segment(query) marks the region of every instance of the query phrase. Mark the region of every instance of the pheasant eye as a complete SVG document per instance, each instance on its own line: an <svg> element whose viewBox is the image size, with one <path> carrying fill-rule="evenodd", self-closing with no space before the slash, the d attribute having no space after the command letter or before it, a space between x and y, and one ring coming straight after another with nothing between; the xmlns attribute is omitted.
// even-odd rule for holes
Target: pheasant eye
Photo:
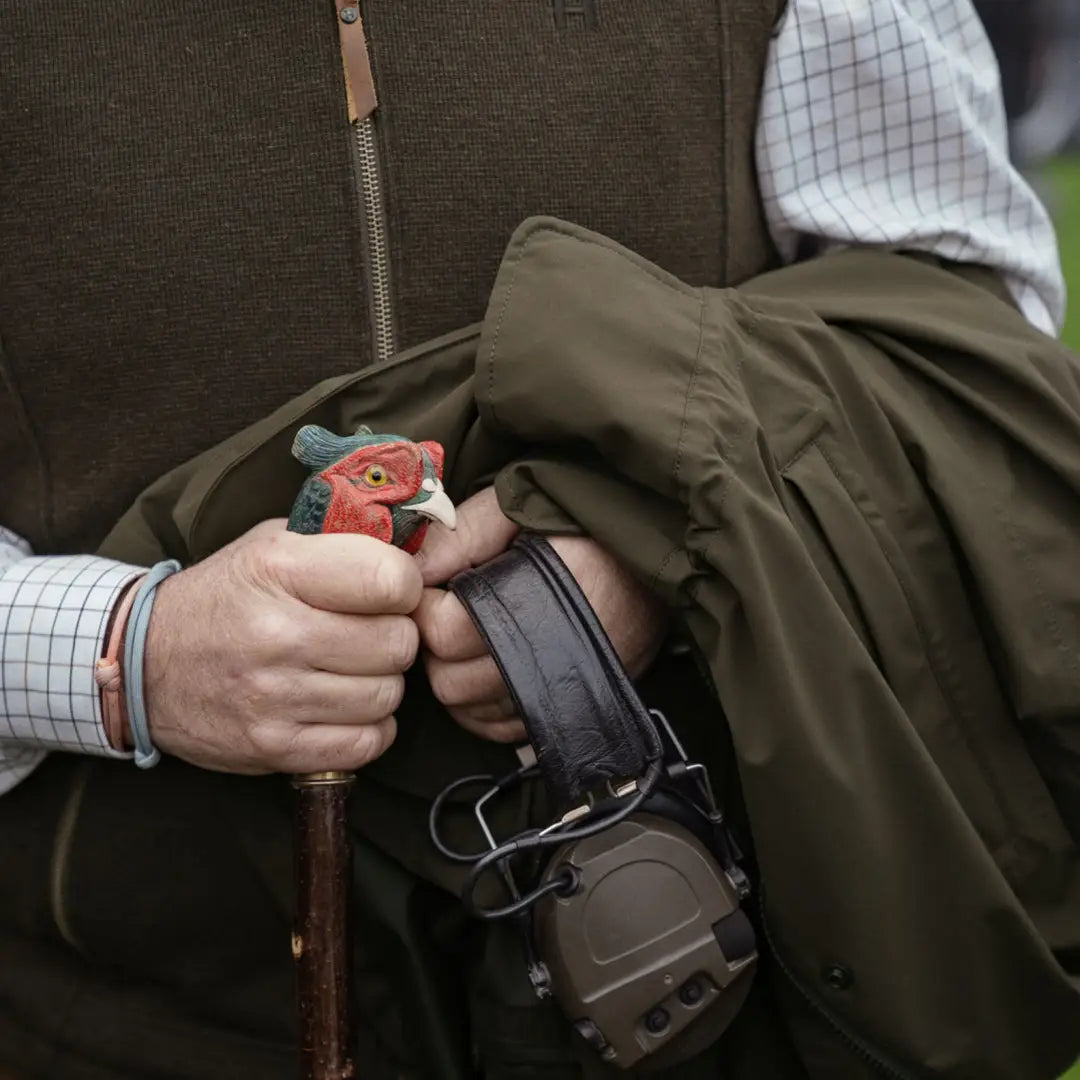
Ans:
<svg viewBox="0 0 1080 1080"><path fill-rule="evenodd" d="M364 477L367 483L374 487L379 487L384 485L388 479L388 475L384 467L378 464L373 464L367 468Z"/></svg>

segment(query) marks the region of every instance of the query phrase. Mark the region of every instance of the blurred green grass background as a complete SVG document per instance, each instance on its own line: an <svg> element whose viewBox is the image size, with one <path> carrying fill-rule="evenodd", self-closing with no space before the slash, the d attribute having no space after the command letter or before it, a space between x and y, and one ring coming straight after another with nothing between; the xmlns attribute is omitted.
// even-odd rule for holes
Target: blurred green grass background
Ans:
<svg viewBox="0 0 1080 1080"><path fill-rule="evenodd" d="M1065 275L1069 288L1069 302L1068 317L1063 338L1075 350L1080 351L1080 154L1059 159L1047 169L1049 188L1047 194L1054 212ZM1080 1080L1080 1071L1075 1070L1070 1076Z"/></svg>
<svg viewBox="0 0 1080 1080"><path fill-rule="evenodd" d="M1054 214L1065 277L1069 288L1069 306L1063 340L1073 349L1080 352L1080 154L1059 159L1047 168L1048 189L1044 192ZM1061 1079L1064 1080L1080 1080L1080 1061Z"/></svg>

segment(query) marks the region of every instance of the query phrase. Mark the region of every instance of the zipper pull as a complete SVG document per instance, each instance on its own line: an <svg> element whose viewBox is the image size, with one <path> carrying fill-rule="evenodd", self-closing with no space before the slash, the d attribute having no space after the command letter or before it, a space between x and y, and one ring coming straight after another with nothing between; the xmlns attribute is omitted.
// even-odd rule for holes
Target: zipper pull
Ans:
<svg viewBox="0 0 1080 1080"><path fill-rule="evenodd" d="M336 0L340 43L344 69L349 118L350 122L368 119L378 106L372 70L361 18L358 0Z"/></svg>

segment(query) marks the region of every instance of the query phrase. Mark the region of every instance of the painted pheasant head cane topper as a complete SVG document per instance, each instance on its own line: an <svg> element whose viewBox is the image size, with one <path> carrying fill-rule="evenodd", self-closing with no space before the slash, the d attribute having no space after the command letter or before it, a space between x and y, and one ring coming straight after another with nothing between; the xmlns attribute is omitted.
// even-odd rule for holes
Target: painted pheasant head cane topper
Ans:
<svg viewBox="0 0 1080 1080"><path fill-rule="evenodd" d="M438 442L414 442L398 435L377 434L361 426L353 436L339 436L315 425L306 425L297 432L292 449L293 456L312 471L295 500L288 525L290 531L306 534L325 532L364 533L414 554L422 543L430 521L436 520L453 529L456 523L455 508L442 487L444 452Z"/></svg>

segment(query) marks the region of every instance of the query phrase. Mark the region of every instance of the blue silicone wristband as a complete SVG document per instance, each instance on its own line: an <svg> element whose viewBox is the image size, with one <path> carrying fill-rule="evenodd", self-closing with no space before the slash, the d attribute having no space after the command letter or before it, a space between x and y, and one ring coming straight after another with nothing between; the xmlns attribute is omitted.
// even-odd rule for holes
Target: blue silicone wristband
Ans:
<svg viewBox="0 0 1080 1080"><path fill-rule="evenodd" d="M181 568L176 560L166 560L153 566L140 586L133 603L125 635L125 685L130 729L133 742L135 764L142 769L153 767L160 759L160 752L154 747L150 736L144 696L144 664L146 639L155 594L159 584Z"/></svg>

